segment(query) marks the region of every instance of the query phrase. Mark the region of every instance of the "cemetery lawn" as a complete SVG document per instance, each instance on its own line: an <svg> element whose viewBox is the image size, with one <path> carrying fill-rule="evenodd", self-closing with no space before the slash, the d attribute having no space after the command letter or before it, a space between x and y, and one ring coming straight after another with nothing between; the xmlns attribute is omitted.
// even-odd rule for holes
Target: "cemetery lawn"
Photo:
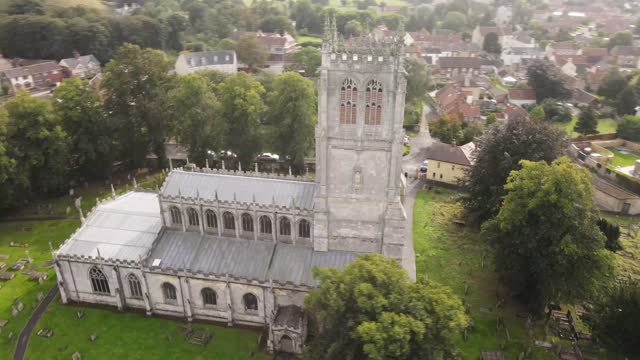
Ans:
<svg viewBox="0 0 640 360"><path fill-rule="evenodd" d="M192 326L197 330L207 329L212 335L212 340L205 346L192 344L186 341L185 336L176 330L187 323L156 317L147 317L143 314L128 312L121 313L114 309L108 309L83 307L85 314L80 320L75 314L79 307L68 305L60 305L58 296L49 307L36 326L31 336L26 358L31 359L41 358L44 353L47 359L70 359L73 353L78 351L84 359L100 360L105 359L211 359L240 360L254 359L265 360L271 358L265 354L257 352L258 333L254 331L199 323ZM50 327L55 333L51 338L36 336L37 330ZM98 337L95 342L90 342L89 337L94 334Z"/></svg>
<svg viewBox="0 0 640 360"><path fill-rule="evenodd" d="M70 236L73 231L80 225L78 220L54 220L46 221L0 222L0 254L10 255L9 259L0 261L7 264L7 268L20 259L26 257L25 250L29 251L29 257L35 261L28 265L21 271L5 270L16 274L12 280L0 281L0 319L10 320L0 335L0 359L11 359L15 345L15 340L26 323L34 307L39 291L45 295L55 285L55 272L52 268L42 269L43 263L52 259L49 247L49 241L55 248ZM29 277L21 272L28 269L47 273L48 279L41 284L37 282L29 280ZM25 307L14 319L11 314L11 308L15 298L19 298ZM28 248L10 246L10 242L30 244ZM9 343L8 338L10 332L14 332L14 342Z"/></svg>
<svg viewBox="0 0 640 360"><path fill-rule="evenodd" d="M530 343L525 329L526 309L508 299L506 304L496 311L496 293L505 294L501 296L506 298L506 291L498 285L489 249L479 236L479 231L469 225L462 227L454 224L453 220L462 219L462 207L457 200L458 192L435 187L430 191L423 190L419 192L414 205L413 235L416 257L417 277L424 276L428 279L449 287L467 306L475 327L466 342L460 337L458 344L464 359L478 359L482 350L499 350L504 343L505 359L518 359L519 354L525 351ZM532 348L532 352L528 359L555 359L552 353L548 353L538 348ZM502 315L511 340L508 340L506 332L502 329L496 333L497 315ZM534 324L534 338L540 340L544 340L542 322Z"/></svg>

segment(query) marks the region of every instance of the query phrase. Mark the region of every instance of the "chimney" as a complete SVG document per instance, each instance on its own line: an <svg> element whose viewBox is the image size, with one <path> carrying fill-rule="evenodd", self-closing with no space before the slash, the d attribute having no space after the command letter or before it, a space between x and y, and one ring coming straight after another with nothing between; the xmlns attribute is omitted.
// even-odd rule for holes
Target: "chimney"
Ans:
<svg viewBox="0 0 640 360"><path fill-rule="evenodd" d="M75 59L79 59L80 57L80 53L78 51L74 50L73 52L73 56Z"/></svg>

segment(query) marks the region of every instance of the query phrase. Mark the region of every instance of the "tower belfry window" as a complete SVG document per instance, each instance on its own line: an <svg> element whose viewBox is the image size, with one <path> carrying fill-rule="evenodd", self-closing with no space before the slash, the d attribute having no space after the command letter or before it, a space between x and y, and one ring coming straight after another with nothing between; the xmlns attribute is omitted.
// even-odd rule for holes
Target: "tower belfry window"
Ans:
<svg viewBox="0 0 640 360"><path fill-rule="evenodd" d="M357 108L358 92L356 84L352 79L345 79L342 84L340 91L340 107L339 111L340 121L341 124L356 124L357 112Z"/></svg>
<svg viewBox="0 0 640 360"><path fill-rule="evenodd" d="M368 82L365 92L365 125L380 125L382 122L382 113L383 91L382 84L377 80L372 80Z"/></svg>

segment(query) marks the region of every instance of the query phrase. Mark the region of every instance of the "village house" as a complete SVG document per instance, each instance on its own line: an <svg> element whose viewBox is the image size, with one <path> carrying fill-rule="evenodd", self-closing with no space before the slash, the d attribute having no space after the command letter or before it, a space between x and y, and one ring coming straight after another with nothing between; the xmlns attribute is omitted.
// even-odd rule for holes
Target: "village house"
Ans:
<svg viewBox="0 0 640 360"><path fill-rule="evenodd" d="M604 60L608 57L608 48L583 48L578 51L578 55L584 56L585 60L589 67L593 66L600 62Z"/></svg>
<svg viewBox="0 0 640 360"><path fill-rule="evenodd" d="M58 84L62 82L64 78L63 68L58 64L54 61L45 62L26 66L24 67L32 76L35 87L41 88L51 86Z"/></svg>
<svg viewBox="0 0 640 360"><path fill-rule="evenodd" d="M534 89L528 88L524 89L516 88L511 88L508 93L509 101L514 104L519 106L528 105L532 105L536 103L536 94Z"/></svg>
<svg viewBox="0 0 640 360"><path fill-rule="evenodd" d="M482 61L480 58L470 57L440 57L438 61L438 67L440 74L444 75L448 77L456 76L460 74L477 74L480 72Z"/></svg>
<svg viewBox="0 0 640 360"><path fill-rule="evenodd" d="M397 36L397 32L389 29L384 25L379 25L371 32L371 36L377 41L388 41L395 38ZM415 41L412 36L412 33L408 32L404 32L404 42L405 46L409 46L414 45Z"/></svg>
<svg viewBox="0 0 640 360"><path fill-rule="evenodd" d="M220 71L225 73L232 74L237 73L238 64L235 51L231 50L224 50L222 51L211 51L182 54L178 57L174 67L176 74L181 75L189 74L197 71L212 70Z"/></svg>
<svg viewBox="0 0 640 360"><path fill-rule="evenodd" d="M640 67L640 47L632 46L616 46L611 49L610 54L614 60L614 64L621 68L626 69L635 69Z"/></svg>
<svg viewBox="0 0 640 360"><path fill-rule="evenodd" d="M467 86L461 85L456 82L451 82L437 92L435 97L437 106L438 114L468 122L480 119L481 112L481 108L478 102L482 89L476 86Z"/></svg>
<svg viewBox="0 0 640 360"><path fill-rule="evenodd" d="M2 82L6 82L10 84L11 88L11 92L16 93L20 89L30 89L35 87L34 81L32 76L30 72L24 68L21 67L17 68L13 68L5 70L0 73L0 78Z"/></svg>
<svg viewBox="0 0 640 360"><path fill-rule="evenodd" d="M509 66L521 63L523 59L540 59L544 57L544 53L541 49L534 47L514 47L510 48L503 49L500 57L502 61L505 66Z"/></svg>
<svg viewBox="0 0 640 360"><path fill-rule="evenodd" d="M90 79L97 75L97 74L101 72L101 65L99 61L92 55L85 55L81 56L78 52L74 52L74 57L70 58L62 59L59 64L66 69L71 77L76 77L86 79Z"/></svg>
<svg viewBox="0 0 640 360"><path fill-rule="evenodd" d="M534 38L531 37L523 32L517 34L512 36L504 36L502 44L503 49L506 48L538 48L537 44Z"/></svg>
<svg viewBox="0 0 640 360"><path fill-rule="evenodd" d="M586 73L586 68L589 67L585 56L577 55L558 55L554 57L555 63L560 69L563 73L569 76L574 77L581 75Z"/></svg>
<svg viewBox="0 0 640 360"><path fill-rule="evenodd" d="M555 56L566 56L577 55L579 50L578 49L573 42L569 41L563 42L553 42L547 45L545 49L545 55L550 61L555 63Z"/></svg>
<svg viewBox="0 0 640 360"><path fill-rule="evenodd" d="M473 165L474 161L473 153L476 148L475 144L471 142L461 146L453 144L447 144L435 142L428 148L426 157L429 162L427 175L427 179L434 182L450 186L457 187L459 183L466 175L469 168Z"/></svg>

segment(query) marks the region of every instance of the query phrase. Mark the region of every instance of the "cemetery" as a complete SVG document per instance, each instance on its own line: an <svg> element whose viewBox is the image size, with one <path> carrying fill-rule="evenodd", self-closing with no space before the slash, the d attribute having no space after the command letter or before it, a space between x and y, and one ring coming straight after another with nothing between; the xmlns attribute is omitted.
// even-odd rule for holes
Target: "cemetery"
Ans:
<svg viewBox="0 0 640 360"><path fill-rule="evenodd" d="M459 219L463 217L463 209L459 202L460 194L454 191L436 188L429 191L424 190L419 193L414 208L414 240L416 256L417 275L449 286L461 298L471 317L470 324L460 338L459 345L466 359L579 359L600 359L609 357L593 344L589 330L583 320L588 315L590 307L586 304L560 304L550 305L545 314L538 314L538 319L533 319L525 308L509 300L507 289L499 286L488 247L482 240L478 230L470 226L460 225ZM640 271L638 259L640 255L640 228L632 225L638 221L628 217L604 215L611 222L620 224L622 234L620 241L625 250L614 253L616 273L618 280L640 279Z"/></svg>

